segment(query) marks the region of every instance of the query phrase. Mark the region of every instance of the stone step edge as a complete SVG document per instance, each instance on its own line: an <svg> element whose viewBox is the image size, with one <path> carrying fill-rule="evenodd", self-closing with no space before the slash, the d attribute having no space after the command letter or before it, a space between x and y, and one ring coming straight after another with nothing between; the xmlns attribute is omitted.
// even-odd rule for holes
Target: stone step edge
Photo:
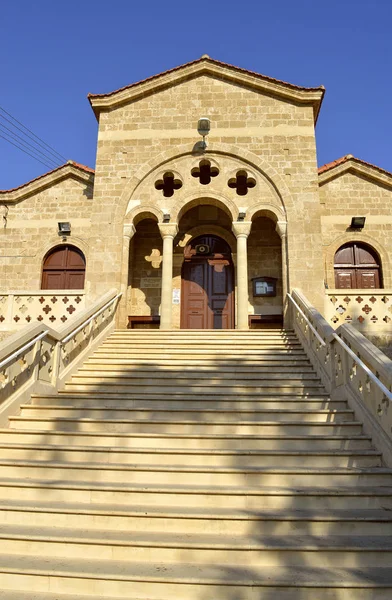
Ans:
<svg viewBox="0 0 392 600"><path fill-rule="evenodd" d="M289 392L275 392L277 391L268 392L268 396L257 393L241 393L239 397L233 395L231 396L224 392L222 393L213 391L206 394L203 392L191 392L183 392L176 395L175 399L180 400L182 399L197 398L227 399L232 401L239 400L246 400L250 398L256 398L262 401L267 400L271 398L275 399L302 400L315 399L313 400L327 399L332 402L328 392L319 391L309 394L306 392L301 394ZM101 398L124 399L124 393L112 392L96 390L88 391L83 390L75 392L61 389L56 396L50 396L32 395L32 398L37 397L66 397L78 399L79 398L90 398L94 396ZM133 393L130 399L139 400L156 400L154 399L162 400L162 392L147 392L149 393L136 395L138 394ZM232 400L233 396L236 397Z"/></svg>
<svg viewBox="0 0 392 600"><path fill-rule="evenodd" d="M214 455L223 456L306 456L316 457L320 456L333 457L337 456L344 457L354 457L367 456L381 457L382 453L377 450L370 449L338 450L322 450L318 451L304 450L261 450L245 449L233 450L211 449L161 449L141 448L137 447L127 448L113 446L109 447L83 446L65 446L45 444L26 444L8 443L0 442L0 449L15 449L49 451L84 452L114 454L112 453L125 454L151 454L152 456L161 455L177 455L181 456L194 455L210 456L212 451Z"/></svg>
<svg viewBox="0 0 392 600"><path fill-rule="evenodd" d="M130 402L162 402L161 397L152 397L152 398L140 396L139 398L119 396L118 398L106 397L102 397L96 398L70 394L60 394L50 396L38 395L32 396L32 400L46 400L53 401L53 404L46 404L42 406L59 406L73 408L79 408L85 405L80 406L73 404L76 400L92 402L100 402L99 407L106 406L100 403L112 400L121 400L117 408L121 408L121 403ZM297 404L305 403L309 404L326 403L325 397L316 398L300 397L277 398L277 397L268 398L256 396L254 399L232 398L218 400L214 397L211 398L207 396L205 400L195 400L187 398L182 400L178 399L166 399L165 402L184 402L184 408L188 403L197 402L203 402L207 404L211 404L218 402L239 403L240 405L246 403L256 404L271 403L278 405L282 403ZM347 400L327 399L328 405L343 404L348 405ZM25 407L34 406L41 406L41 405L34 402L24 404ZM55 401L61 400L63 401L67 400L71 403L58 405ZM91 404L85 404L86 408L90 408Z"/></svg>
<svg viewBox="0 0 392 600"><path fill-rule="evenodd" d="M207 421L199 422L192 420L175 420L151 419L147 422L143 420L113 419L104 419L60 417L37 417L33 416L25 417L17 415L9 417L9 422L23 422L27 421L36 422L50 422L54 423L58 422L97 423L112 423L153 425L164 424L176 425L219 426L229 425L246 426L250 425L259 426L297 426L302 425L307 427L312 426L320 427L323 426L334 427L363 426L362 422L358 421L259 421L243 421L239 422L231 421Z"/></svg>
<svg viewBox="0 0 392 600"><path fill-rule="evenodd" d="M327 490L324 485L319 487L301 486L295 486L281 488L277 487L261 486L246 487L222 486L217 487L207 486L182 486L168 485L167 487L142 484L136 485L126 485L122 484L89 482L84 484L70 480L64 480L54 483L31 478L27 480L4 478L0 478L0 487L22 489L40 489L97 492L118 492L166 495L209 496L239 496L244 497L248 496L269 497L273 496L296 497L371 497L378 498L383 497L392 498L392 486L329 486ZM88 506L92 503L81 503L81 507Z"/></svg>
<svg viewBox="0 0 392 600"><path fill-rule="evenodd" d="M94 437L121 437L128 438L187 439L213 439L248 440L340 440L366 440L371 441L371 436L366 434L338 435L280 435L238 434L193 434L159 433L105 432L76 432L45 430L24 430L26 429L19 430L7 428L0 429L0 434L41 435L54 436L52 435L67 436Z"/></svg>
<svg viewBox="0 0 392 600"><path fill-rule="evenodd" d="M50 469L102 471L119 471L173 473L233 474L247 474L304 475L339 475L343 476L352 475L364 475L369 476L390 475L392 484L392 468L382 467L301 467L294 466L290 467L230 467L183 465L172 465L168 466L151 464L131 465L111 463L102 464L83 462L78 463L62 462L53 462L11 459L0 459L0 467L29 468L45 468Z"/></svg>
<svg viewBox="0 0 392 600"><path fill-rule="evenodd" d="M39 527L42 534L27 533L14 533L0 532L0 538L4 543L8 540L31 542L87 545L92 546L103 546L108 547L113 546L143 548L187 549L215 551L228 550L226 551L289 552L353 552L358 553L367 552L392 552L392 541L386 536L350 536L355 541L350 545L345 538L349 536L305 536L286 535L285 539L295 543L296 540L297 545L275 545L271 543L277 537L271 536L263 536L263 540L252 541L252 539L244 536L231 536L231 542L227 539L224 543L223 538L230 538L227 534L216 534L209 539L205 534L192 534L192 540L188 535L170 534L178 539L174 541L164 540L165 534L161 533L163 539L154 541L153 536L159 537L155 534L149 534L137 532L126 532L131 535L137 533L140 537L144 536L148 539L128 540L108 536L109 531L105 531L105 538L64 535L75 530L63 528L53 528L63 533L63 535L46 535L54 529L52 528ZM365 546L366 542L375 541L375 537L380 544ZM327 545L317 545L317 541L323 541ZM214 540L214 536L222 541ZM338 544L344 540L346 544ZM91 531L81 530L86 532L91 534ZM268 539L272 541L268 545Z"/></svg>
<svg viewBox="0 0 392 600"><path fill-rule="evenodd" d="M329 414L333 415L354 414L353 409L311 409L301 408L295 409L289 408L285 409L271 408L209 408L191 408L186 406L183 408L157 408L154 413L166 413L173 414L187 412L197 414L201 413L222 414L303 414ZM99 411L103 410L107 412L142 412L151 410L148 406L147 408L139 407L108 407L100 405L84 407L57 405L24 404L19 408L24 409L37 411L52 410L74 410Z"/></svg>
<svg viewBox="0 0 392 600"><path fill-rule="evenodd" d="M177 565L177 574L173 564L169 563L155 563L151 565L131 563L134 573L126 575L108 571L104 572L103 566L109 567L107 562L90 560L83 561L83 570L71 569L64 563L64 559L54 559L48 556L45 561L57 566L51 569L34 566L39 560L27 560L24 556L15 554L7 557L18 563L18 568L6 566L0 554L0 574L12 574L22 576L50 578L75 580L126 582L137 582L165 584L169 583L183 585L217 585L230 588L237 586L252 588L289 588L298 589L303 588L332 589L392 589L392 577L390 571L386 568L369 568L361 569L361 578L358 577L358 568L334 569L334 580L330 580L330 569L316 568L275 568L273 579L271 575L271 567L258 568L259 578L255 579L255 572L244 569L242 578L240 578L238 565L225 564L224 572L221 577L208 575L196 570L194 564L187 564ZM375 574L387 576L387 581L376 582ZM227 575L228 570L235 572L237 576L228 580ZM279 571L286 576L279 578ZM149 566L151 573L146 572ZM181 578L178 572L181 568ZM161 576L156 575L161 572Z"/></svg>
<svg viewBox="0 0 392 600"><path fill-rule="evenodd" d="M35 501L33 506L26 504L13 504L8 500L4 502L0 500L0 510L7 512L33 513L46 514L74 514L72 515L126 517L142 519L172 519L196 521L201 520L259 522L269 521L286 522L327 522L331 523L350 522L381 522L392 523L392 511L385 509L356 509L352 510L346 509L335 510L335 514L326 513L332 509L325 509L323 514L320 509L315 510L307 509L292 509L292 513L288 515L286 507L279 512L257 509L256 513L232 512L216 512L216 508L207 512L190 511L189 507L181 512L160 508L153 506L130 507L126 505L115 505L117 510L105 508L101 505L91 504L86 508L82 504L72 505L65 503L58 504L52 502L46 505L42 503L39 507Z"/></svg>

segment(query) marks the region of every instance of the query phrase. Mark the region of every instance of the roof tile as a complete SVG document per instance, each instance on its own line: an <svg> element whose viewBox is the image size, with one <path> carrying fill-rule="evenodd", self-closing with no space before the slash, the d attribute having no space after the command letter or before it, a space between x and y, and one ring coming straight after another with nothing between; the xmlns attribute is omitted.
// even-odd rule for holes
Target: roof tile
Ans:
<svg viewBox="0 0 392 600"><path fill-rule="evenodd" d="M267 76L220 61L213 59L206 55L204 55L200 58L183 64L155 75L149 77L134 83L130 84L108 93L96 94L89 93L87 98L99 98L108 97L122 91L126 90L143 83L152 81L160 77L173 73L186 67L192 66L204 61L212 63L219 66L228 67L236 70L242 73L254 76L267 81L274 83L282 84L293 89L308 91L325 90L324 86L320 86L315 88L298 86L290 83Z"/></svg>
<svg viewBox="0 0 392 600"><path fill-rule="evenodd" d="M75 167L88 173L94 174L95 173L94 169L71 160L64 164L58 167L35 178L17 187L6 190L0 190L0 194L4 194L12 192L18 190L31 184L66 167L70 165Z"/></svg>

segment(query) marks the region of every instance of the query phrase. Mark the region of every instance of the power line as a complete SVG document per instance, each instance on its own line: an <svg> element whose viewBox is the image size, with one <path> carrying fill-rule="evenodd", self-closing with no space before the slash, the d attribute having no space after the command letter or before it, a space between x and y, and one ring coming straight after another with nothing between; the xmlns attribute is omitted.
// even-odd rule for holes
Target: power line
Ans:
<svg viewBox="0 0 392 600"><path fill-rule="evenodd" d="M52 170L53 168L54 167L44 162L35 156L31 154L13 142L9 140L0 133L0 137L6 140L6 141L14 146L19 149L26 154L30 156L45 166Z"/></svg>
<svg viewBox="0 0 392 600"><path fill-rule="evenodd" d="M9 116L14 121L20 125L25 130L32 134L32 137L26 133L11 121L2 115L0 117L5 120L22 133L27 137L31 139L34 143L52 154L57 160L61 159L61 161L67 161L67 159L34 133L22 123L15 118L10 113L0 106L0 110ZM34 137L42 143L35 141Z"/></svg>
<svg viewBox="0 0 392 600"><path fill-rule="evenodd" d="M1 123L0 124L0 128L7 130L9 133L2 132L6 135L11 137L16 141L27 149L37 154L42 158L53 163L54 166L60 166L60 162L53 159L48 155L47 155L42 151L36 148L29 143L29 142L25 144L26 140ZM9 141L6 137L5 139Z"/></svg>

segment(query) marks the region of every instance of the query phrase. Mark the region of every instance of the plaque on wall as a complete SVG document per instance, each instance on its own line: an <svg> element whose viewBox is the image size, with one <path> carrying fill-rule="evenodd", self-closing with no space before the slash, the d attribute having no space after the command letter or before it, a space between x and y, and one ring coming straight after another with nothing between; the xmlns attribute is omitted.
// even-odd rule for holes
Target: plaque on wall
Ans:
<svg viewBox="0 0 392 600"><path fill-rule="evenodd" d="M277 278L270 277L264 276L266 277L260 277L252 278L253 286L253 297L276 297L276 286Z"/></svg>

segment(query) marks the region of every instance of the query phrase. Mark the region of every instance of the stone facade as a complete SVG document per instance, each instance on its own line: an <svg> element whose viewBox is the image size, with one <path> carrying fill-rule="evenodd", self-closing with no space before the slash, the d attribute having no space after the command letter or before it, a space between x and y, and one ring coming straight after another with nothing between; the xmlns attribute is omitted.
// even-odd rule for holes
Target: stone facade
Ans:
<svg viewBox="0 0 392 600"><path fill-rule="evenodd" d="M1 269L2 290L39 290L43 261L48 251L59 244L73 244L86 256L86 302L91 301L115 286L123 293L119 325L126 326L128 316L163 316L170 327L180 328L182 273L185 246L195 237L209 233L223 238L230 245L235 271L236 320L244 326L248 315L282 315L285 293L297 286L319 310L324 310L325 282L332 288L334 253L344 242L357 239L373 246L381 258L384 287L392 286L389 241L391 225L392 175L348 156L318 170L316 156L315 123L324 92L323 88L300 88L203 57L199 60L112 93L89 96L98 121L96 172L73 162L15 190L0 192L0 208L6 212L6 226L0 231ZM277 278L276 297L253 297L252 279L261 276ZM202 147L196 129L198 120L205 115L212 121L206 150ZM359 232L347 230L352 215L367 216L366 228ZM65 239L57 235L57 221L71 221L71 235ZM242 176L249 185L245 192L238 185ZM201 171L208 167L211 178L203 181Z"/></svg>

